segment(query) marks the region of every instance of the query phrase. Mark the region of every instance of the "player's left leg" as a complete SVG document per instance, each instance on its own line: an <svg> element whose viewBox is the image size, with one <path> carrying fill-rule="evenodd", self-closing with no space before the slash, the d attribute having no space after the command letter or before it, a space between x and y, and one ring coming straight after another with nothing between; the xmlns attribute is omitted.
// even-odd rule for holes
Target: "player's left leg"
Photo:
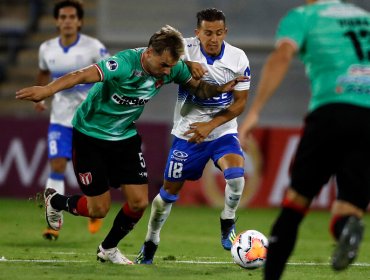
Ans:
<svg viewBox="0 0 370 280"><path fill-rule="evenodd" d="M332 266L334 270L344 270L356 259L363 236L364 228L364 224L362 218L369 204L370 188L370 174L369 176L370 168L368 171L363 169L366 164L359 166L354 165L355 172L351 172L351 169L346 169L346 172L337 174L337 178L338 190L337 199L332 206L332 219L330 225L330 230L337 244L332 256ZM364 174L360 175L362 171Z"/></svg>
<svg viewBox="0 0 370 280"><path fill-rule="evenodd" d="M221 233L221 244L225 250L231 250L232 243L236 236L235 223L235 214L239 204L243 191L245 183L244 174L244 157L236 134L229 134L213 141L210 147L213 151L212 158L216 166L217 166L223 171L226 184L225 189L224 204L224 208L220 215Z"/></svg>
<svg viewBox="0 0 370 280"><path fill-rule="evenodd" d="M338 171L336 172L337 188L337 200L333 203L332 210L333 217L330 228L332 234L337 244L332 256L332 267L336 270L342 270L347 268L356 259L362 239L364 230L364 225L362 218L368 207L370 200L370 130L370 110L365 108L350 106L352 107L345 106L346 121L340 131L342 136L336 153L340 154L340 160L338 164ZM343 119L338 118L341 124ZM342 146L346 146L345 150ZM343 115L343 110L340 114Z"/></svg>
<svg viewBox="0 0 370 280"><path fill-rule="evenodd" d="M235 227L235 219L236 211L238 207L243 191L245 183L244 174L244 168L238 166L243 166L244 162L243 158L239 155L235 154L227 154L218 160L218 164L223 171L226 183L225 190L224 204L224 208L221 213L220 219L221 227L221 244L225 250L231 250L232 243L236 236Z"/></svg>
<svg viewBox="0 0 370 280"><path fill-rule="evenodd" d="M142 216L148 204L148 184L143 184L141 185L122 185L121 188L123 194L127 201L118 212L115 219L112 227L107 236L99 246L97 254L98 260L107 261L118 264L133 264L133 262L129 260L118 250L117 246L120 241L131 231Z"/></svg>
<svg viewBox="0 0 370 280"><path fill-rule="evenodd" d="M332 267L336 270L342 270L348 267L354 261L357 256L360 245L363 237L364 229L362 218L364 214L364 210L358 208L354 205L348 202L342 201L335 201L332 208L333 215L330 227L331 232L337 241L337 245L333 253L332 260Z"/></svg>

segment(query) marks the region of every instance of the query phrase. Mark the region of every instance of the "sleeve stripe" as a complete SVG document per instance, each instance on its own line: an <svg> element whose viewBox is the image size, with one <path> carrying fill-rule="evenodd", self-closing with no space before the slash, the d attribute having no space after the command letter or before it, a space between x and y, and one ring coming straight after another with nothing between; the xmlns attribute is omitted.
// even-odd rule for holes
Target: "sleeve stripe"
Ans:
<svg viewBox="0 0 370 280"><path fill-rule="evenodd" d="M100 81L103 81L104 79L104 74L100 67L96 64L93 65L97 68L97 69L99 73L100 77Z"/></svg>

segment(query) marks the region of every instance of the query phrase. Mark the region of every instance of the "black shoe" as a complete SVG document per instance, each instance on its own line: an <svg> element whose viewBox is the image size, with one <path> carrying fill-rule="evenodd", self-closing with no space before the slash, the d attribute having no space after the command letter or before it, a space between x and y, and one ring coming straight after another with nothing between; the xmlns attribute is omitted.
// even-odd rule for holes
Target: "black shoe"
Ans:
<svg viewBox="0 0 370 280"><path fill-rule="evenodd" d="M152 264L153 262L154 256L156 251L158 247L159 246L155 244L151 241L145 241L138 255L135 260L135 263L138 264Z"/></svg>
<svg viewBox="0 0 370 280"><path fill-rule="evenodd" d="M364 226L361 220L355 216L351 216L346 223L343 229L341 234L336 248L333 254L332 259L332 266L334 270L342 270L347 268L349 264L353 262L357 256L358 251L362 238L364 230Z"/></svg>
<svg viewBox="0 0 370 280"><path fill-rule="evenodd" d="M232 246L232 244L236 236L235 229L235 223L234 219L226 219L224 220L220 218L221 230L221 243L224 249L230 251Z"/></svg>

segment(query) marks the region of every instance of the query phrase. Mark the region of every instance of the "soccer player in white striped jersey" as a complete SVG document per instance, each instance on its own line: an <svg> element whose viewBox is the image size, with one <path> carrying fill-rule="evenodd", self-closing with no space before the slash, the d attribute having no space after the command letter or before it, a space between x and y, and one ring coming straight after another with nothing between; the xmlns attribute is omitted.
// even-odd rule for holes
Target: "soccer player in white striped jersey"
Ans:
<svg viewBox="0 0 370 280"><path fill-rule="evenodd" d="M65 74L78 69L95 63L108 56L105 46L98 40L79 32L82 26L84 11L81 3L77 1L68 1L57 2L54 7L54 17L56 21L56 26L59 32L59 36L42 43L39 49L39 72L37 78L37 85L45 85L49 83L51 79L55 79ZM76 109L87 96L88 91L92 85L78 85L70 89L61 91L56 94L52 101L51 108L50 123L48 133L48 156L51 169L46 184L45 188L54 188L59 193L64 195L65 191L64 173L66 169L67 163L71 158L72 154L72 126L71 122ZM99 230L102 221L98 219L90 219L88 226L90 232L94 233ZM48 227L42 234L46 239L53 240L57 239L59 235L58 232ZM44 102L39 102L34 104L37 111L44 111L46 107Z"/></svg>
<svg viewBox="0 0 370 280"><path fill-rule="evenodd" d="M244 187L244 157L237 137L237 122L236 117L242 113L246 105L250 83L250 79L237 84L232 92L226 92L216 97L204 100L197 98L180 86L174 114L174 123L172 131L174 140L168 156L164 177L164 184L159 193L153 201L147 233L144 244L136 259L136 263L143 264L152 264L160 239L160 231L170 213L172 205L178 198L181 189L186 180L196 180L200 178L207 162L212 159L215 165L223 172L226 183L224 208L220 215L221 231L221 244L225 250L230 250L235 234L235 215ZM225 16L222 11L210 7L197 13L197 22L196 37L185 39L185 60L190 67L194 78L202 79L212 84L223 84L241 75L250 77L250 70L249 61L244 51L231 45L224 41L227 31L225 20Z"/></svg>

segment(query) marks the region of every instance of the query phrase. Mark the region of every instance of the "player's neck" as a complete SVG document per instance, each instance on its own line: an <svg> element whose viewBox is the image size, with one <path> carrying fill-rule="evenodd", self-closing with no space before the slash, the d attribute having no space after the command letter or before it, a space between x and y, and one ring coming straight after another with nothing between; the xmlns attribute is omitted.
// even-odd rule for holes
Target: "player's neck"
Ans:
<svg viewBox="0 0 370 280"><path fill-rule="evenodd" d="M60 37L60 41L62 45L63 46L65 47L70 45L74 43L74 41L75 43L78 37L78 33L75 34L71 35L61 35Z"/></svg>

